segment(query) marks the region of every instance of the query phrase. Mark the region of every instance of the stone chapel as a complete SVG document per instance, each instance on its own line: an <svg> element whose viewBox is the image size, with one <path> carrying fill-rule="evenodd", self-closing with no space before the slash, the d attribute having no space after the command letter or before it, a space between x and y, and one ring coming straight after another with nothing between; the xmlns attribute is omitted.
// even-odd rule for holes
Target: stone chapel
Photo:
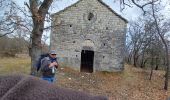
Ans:
<svg viewBox="0 0 170 100"><path fill-rule="evenodd" d="M50 48L56 50L59 64L73 68L78 70L81 72L90 72L90 73L98 71L110 71L108 72L122 71L124 68L124 53L126 33L127 25L128 21L124 18L118 14L101 0L80 0L73 4L58 12L53 14L52 17L52 26L54 26L54 28L52 28L50 39Z"/></svg>

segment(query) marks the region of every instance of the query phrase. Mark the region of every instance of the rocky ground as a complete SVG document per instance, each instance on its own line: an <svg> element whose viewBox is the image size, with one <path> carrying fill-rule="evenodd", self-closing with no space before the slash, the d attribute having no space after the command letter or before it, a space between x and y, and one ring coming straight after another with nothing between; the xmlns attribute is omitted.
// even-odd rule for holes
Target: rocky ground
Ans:
<svg viewBox="0 0 170 100"><path fill-rule="evenodd" d="M75 90L83 91L89 93L93 95L104 95L110 98L108 99L111 100L166 100L167 96L168 96L168 92L163 90L164 82L164 76L163 78L164 72L162 71L154 71L153 76L151 82L149 79L149 71L137 68L136 68L126 65L125 70L124 72L118 73L101 72L91 73L93 74L85 73L81 73L77 71L65 67L63 68L59 68L57 75L58 80L56 84L61 87L63 87Z"/></svg>

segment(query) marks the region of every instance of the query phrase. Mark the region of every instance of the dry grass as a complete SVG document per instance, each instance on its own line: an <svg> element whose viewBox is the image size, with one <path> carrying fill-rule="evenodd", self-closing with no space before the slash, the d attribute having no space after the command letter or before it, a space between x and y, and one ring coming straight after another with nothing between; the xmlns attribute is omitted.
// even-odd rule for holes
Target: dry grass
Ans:
<svg viewBox="0 0 170 100"><path fill-rule="evenodd" d="M30 72L30 67L31 69L30 65L31 61L30 58L0 58L0 74L7 74L16 73L20 73L29 74Z"/></svg>
<svg viewBox="0 0 170 100"><path fill-rule="evenodd" d="M84 92L90 93L94 95L105 95L109 97L109 100L166 100L167 96L168 96L167 92L163 89L164 83L164 79L163 74L164 76L164 71L154 71L153 76L151 82L149 79L149 71L137 68L132 67L128 65L126 65L124 72L118 73L99 72L91 74L85 73L80 73L69 68L59 69L58 76L58 80L57 85L59 86L68 88L81 91L86 91Z"/></svg>
<svg viewBox="0 0 170 100"><path fill-rule="evenodd" d="M169 94L170 97L170 92L168 95L168 92L163 90L164 82L164 71L154 71L152 81L148 80L149 78L149 73L150 71L132 67L133 66L126 65L124 71L119 73L98 72L90 74L88 73L81 73L79 72L66 67L62 68L60 67L58 70L57 77L58 79L56 85L62 87L69 88L75 90L84 91L93 95L105 95L109 97L109 100L166 100L166 99ZM0 61L0 74L20 73L29 74L30 72L30 58L1 58Z"/></svg>

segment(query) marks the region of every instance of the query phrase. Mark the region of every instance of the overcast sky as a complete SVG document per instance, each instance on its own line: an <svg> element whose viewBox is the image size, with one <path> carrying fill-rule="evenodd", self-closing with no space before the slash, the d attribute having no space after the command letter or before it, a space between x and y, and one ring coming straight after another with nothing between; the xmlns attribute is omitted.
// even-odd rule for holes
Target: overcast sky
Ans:
<svg viewBox="0 0 170 100"><path fill-rule="evenodd" d="M131 5L133 6L132 8L128 7L121 12L120 11L120 5L118 1L118 0L117 1L117 3L113 2L117 0L103 0L103 2L104 2L108 5L116 12L129 21L132 20L137 19L137 17L139 17L142 13L141 9L137 8L138 7ZM54 3L50 9L51 12L52 10L52 13L55 13L77 2L79 0L58 0L55 4ZM168 19L169 17L170 19L169 15L170 17L170 1L168 0L162 0L164 6L166 6L164 10L162 11ZM27 2L30 0L14 0L12 1L16 1L17 4L21 6L24 6L24 1L28 1ZM49 31L48 33L44 33L47 34L49 37ZM49 45L49 42L48 43Z"/></svg>
<svg viewBox="0 0 170 100"><path fill-rule="evenodd" d="M113 1L115 0L102 0L108 5L115 11L123 17L127 19L127 20L131 20L133 17L133 20L135 16L135 19L138 15L139 17L139 12L141 12L141 10L135 7L133 8L126 7L128 8L122 11L124 12L120 12L120 8L118 3L114 3ZM53 4L52 8L49 10L52 10L53 13L55 13L65 8L66 7L67 7L77 2L79 0L59 0L54 4ZM20 5L20 6L24 6L24 1L27 1L28 3L28 0L12 0L17 2L16 3Z"/></svg>
<svg viewBox="0 0 170 100"><path fill-rule="evenodd" d="M141 15L142 11L138 8L132 5L133 6L132 8L128 7L121 12L120 11L120 7L119 2L115 3L114 1L116 0L102 0L108 5L115 11L123 17L127 19L128 20L136 19L137 17ZM53 4L52 8L49 10L52 10L53 13L57 12L65 8L66 7L71 5L77 2L79 0L59 0L54 4ZM170 15L170 11L169 0L162 0L163 4L163 5L167 6L165 7L165 11L164 9L163 12L166 16L167 17L169 17ZM28 0L13 0L16 1L20 6L24 6L24 1L27 1L28 3Z"/></svg>

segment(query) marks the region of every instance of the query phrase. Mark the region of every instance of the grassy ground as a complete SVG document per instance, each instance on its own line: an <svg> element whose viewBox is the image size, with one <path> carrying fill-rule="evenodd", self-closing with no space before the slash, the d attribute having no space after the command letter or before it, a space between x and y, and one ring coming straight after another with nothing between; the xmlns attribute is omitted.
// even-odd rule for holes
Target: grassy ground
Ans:
<svg viewBox="0 0 170 100"><path fill-rule="evenodd" d="M132 67L133 66L126 65L124 71L119 73L98 72L90 74L86 73L81 73L79 72L66 67L61 67L58 69L57 76L58 79L56 85L58 86L67 88L80 91L84 91L93 95L105 95L109 97L109 100L166 100L166 99L169 94L170 97L170 92L168 95L168 92L163 90L164 82L164 72L162 71L154 71L152 81L148 80L149 78L149 73L150 71ZM4 74L19 73L29 74L30 72L30 58L1 58L0 61L0 74Z"/></svg>
<svg viewBox="0 0 170 100"><path fill-rule="evenodd" d="M30 58L0 58L0 74L7 74L16 73L20 73L29 74L30 72L30 67L31 69L30 64L31 61Z"/></svg>

